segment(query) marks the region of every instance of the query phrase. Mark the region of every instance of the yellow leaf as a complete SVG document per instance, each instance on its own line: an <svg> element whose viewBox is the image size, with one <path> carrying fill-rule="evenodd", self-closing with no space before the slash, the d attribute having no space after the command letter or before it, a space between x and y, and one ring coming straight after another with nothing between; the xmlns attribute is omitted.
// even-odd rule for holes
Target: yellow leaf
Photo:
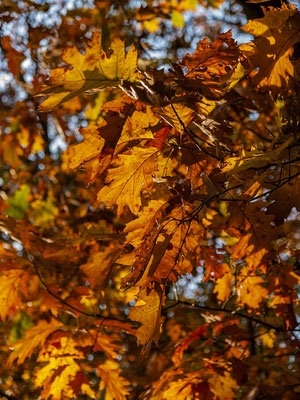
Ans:
<svg viewBox="0 0 300 400"><path fill-rule="evenodd" d="M127 118L122 130L122 132L117 144L118 146L133 140L154 139L153 135L149 127L158 124L159 120L151 110L150 107L146 107L146 112L139 111L135 111L131 116Z"/></svg>
<svg viewBox="0 0 300 400"><path fill-rule="evenodd" d="M260 336L260 338L262 341L263 345L267 347L272 348L274 347L274 343L276 339L276 336L273 330L271 330Z"/></svg>
<svg viewBox="0 0 300 400"><path fill-rule="evenodd" d="M169 384L167 389L163 391L163 399L168 399L185 400L189 400L193 397L191 396L192 392L192 383L188 382L187 378L183 380L181 379L176 380L178 381L174 381Z"/></svg>
<svg viewBox="0 0 300 400"><path fill-rule="evenodd" d="M223 375L216 373L210 378L208 380L210 387L211 392L215 394L216 397L220 400L231 400L235 398L236 394L233 390L238 388L237 383L231 376L229 372L225 371Z"/></svg>
<svg viewBox="0 0 300 400"><path fill-rule="evenodd" d="M238 63L238 64L233 74L227 82L226 91L229 91L238 83L240 79L242 79L245 74L245 69L241 63Z"/></svg>
<svg viewBox="0 0 300 400"><path fill-rule="evenodd" d="M102 288L107 280L112 267L114 263L121 253L122 250L114 244L110 244L109 246L105 247L104 251L94 252L91 257L86 264L81 265L80 269L86 274L90 282L92 288L96 286Z"/></svg>
<svg viewBox="0 0 300 400"><path fill-rule="evenodd" d="M194 111L191 109L182 105L178 104L174 104L173 106L169 105L163 108L163 112L161 111L157 111L158 114L168 123L175 128L179 132L183 132L184 130L183 124L186 128L187 127L189 123L190 123L194 116Z"/></svg>
<svg viewBox="0 0 300 400"><path fill-rule="evenodd" d="M242 151L240 156L236 157L230 157L226 159L226 166L221 170L225 173L235 174L246 170L252 167L260 167L270 162L276 161L281 152L291 143L292 139L293 138L289 138L286 142L276 148L276 149L268 151L261 151L256 149L249 151Z"/></svg>
<svg viewBox="0 0 300 400"><path fill-rule="evenodd" d="M250 21L242 28L247 32L255 36L254 46L241 45L240 49L250 60L255 68L259 67L259 72L255 77L255 81L259 88L266 90L270 90L275 97L280 93L284 93L289 92L289 82L290 76L295 76L295 67L291 59L294 50L294 46L300 39L300 32L299 28L300 20L300 16L298 11L294 5L282 4L281 9L270 8L268 9L264 8L264 17L256 20Z"/></svg>
<svg viewBox="0 0 300 400"><path fill-rule="evenodd" d="M54 197L53 195L50 191L46 200L38 199L31 203L31 206L33 210L31 211L30 216L34 218L34 225L44 227L49 227L50 225L55 219L59 212L58 208L54 205Z"/></svg>
<svg viewBox="0 0 300 400"><path fill-rule="evenodd" d="M119 367L118 363L112 360L107 360L105 363L97 367L97 371L101 379L99 390L105 389L105 400L125 400L129 393L126 387L130 384L127 380L120 375L121 371Z"/></svg>
<svg viewBox="0 0 300 400"><path fill-rule="evenodd" d="M98 202L106 202L107 206L117 205L117 211L119 217L123 212L126 205L133 213L137 214L141 205L141 200L140 195L143 190L151 190L153 182L152 176L157 167L155 160L158 152L157 148L141 148L135 147L128 151L127 153L119 155L113 164L115 168L109 169L106 181L107 185L102 188L98 193L97 198Z"/></svg>
<svg viewBox="0 0 300 400"><path fill-rule="evenodd" d="M105 335L95 329L90 329L88 335L84 332L81 337L77 338L77 342L78 346L85 347L92 347L94 351L100 351L105 353L108 358L115 359L118 357L118 351L122 346L116 342L119 338L112 334L108 335Z"/></svg>
<svg viewBox="0 0 300 400"><path fill-rule="evenodd" d="M140 322L141 326L137 329L136 334L137 340L137 344L143 346L142 353L143 355L145 352L145 347L150 348L153 339L156 344L159 338L160 330L161 302L162 296L162 290L158 284L155 289L150 289L148 288L142 289L138 296L138 301L142 301L144 305L138 305L139 303L132 307L130 311L129 317L131 320Z"/></svg>
<svg viewBox="0 0 300 400"><path fill-rule="evenodd" d="M70 147L66 152L68 154L67 158L69 162L67 166L71 169L75 169L79 167L88 161L96 158L100 153L102 149L104 144L104 140L100 136L96 126L90 124L90 126L81 130L81 134L83 135L84 141L76 145Z"/></svg>
<svg viewBox="0 0 300 400"><path fill-rule="evenodd" d="M142 243L145 233L152 231L156 225L155 221L160 219L161 214L163 210L168 204L168 202L161 200L151 200L147 206L143 207L140 213L139 212L139 217L129 222L124 229L124 233L127 233L126 242L136 247Z"/></svg>
<svg viewBox="0 0 300 400"><path fill-rule="evenodd" d="M88 108L85 112L85 116L89 121L93 121L93 123L98 124L102 123L104 119L101 115L101 111L103 106L106 102L108 97L108 93L105 91L101 91L101 92L97 94L98 95L92 97L91 103L88 107Z"/></svg>
<svg viewBox="0 0 300 400"><path fill-rule="evenodd" d="M224 301L228 299L230 294L231 287L231 283L232 275L230 267L227 264L223 263L222 263L224 266L227 265L228 268L225 271L224 275L216 280L216 283L214 289L214 293L217 293L217 299L221 301Z"/></svg>
<svg viewBox="0 0 300 400"><path fill-rule="evenodd" d="M241 305L247 305L252 308L258 308L260 305L263 299L267 298L269 294L268 290L261 285L264 282L262 278L258 276L249 276L243 279L239 286L238 291L238 303Z"/></svg>
<svg viewBox="0 0 300 400"><path fill-rule="evenodd" d="M38 95L52 95L40 105L40 111L47 111L68 100L84 92L104 89L107 87L118 86L122 79L134 82L138 77L136 72L137 62L137 53L133 46L131 46L127 55L125 57L125 47L124 42L117 38L111 43L111 49L112 53L109 58L103 50L101 44L101 36L98 32L94 32L90 43L86 50L85 54L81 55L76 47L69 48L64 51L62 55L62 60L73 68L66 70L62 67L51 71L48 86Z"/></svg>
<svg viewBox="0 0 300 400"><path fill-rule="evenodd" d="M155 33L154 32L159 30L160 20L156 18L151 18L153 19L143 21L143 25L146 30L151 33Z"/></svg>
<svg viewBox="0 0 300 400"><path fill-rule="evenodd" d="M19 290L22 280L26 280L26 272L21 269L11 269L13 270L3 271L0 276L0 315L2 320L4 321L11 311L17 307L21 305L21 300L19 294Z"/></svg>
<svg viewBox="0 0 300 400"><path fill-rule="evenodd" d="M184 26L184 20L183 16L179 11L175 10L173 10L171 14L171 19L173 24L175 28L183 28Z"/></svg>
<svg viewBox="0 0 300 400"><path fill-rule="evenodd" d="M70 168L71 170L81 167L85 169L90 173L89 182L92 183L95 181L103 167L99 160L99 156L103 148L105 142L103 138L100 137L98 130L96 126L90 125L89 127L81 129L80 133L82 134L84 139L81 143L71 146L66 150L62 156L63 162L62 167L65 171Z"/></svg>
<svg viewBox="0 0 300 400"><path fill-rule="evenodd" d="M43 386L42 397L48 399L48 397L52 396L52 400L61 400L63 394L68 398L72 398L74 395L73 391L68 384L76 375L81 369L74 359L85 359L84 353L77 349L77 343L70 337L63 336L57 341L48 344L47 347L42 349L37 360L39 362L48 362L45 366L36 372L35 385L38 387Z"/></svg>
<svg viewBox="0 0 300 400"><path fill-rule="evenodd" d="M29 328L25 333L25 338L21 339L14 343L13 347L13 351L10 355L8 361L9 367L18 357L18 365L22 364L27 357L30 357L35 348L44 344L48 336L55 331L60 329L64 325L58 321L52 318L49 324L46 320L42 320L35 326Z"/></svg>

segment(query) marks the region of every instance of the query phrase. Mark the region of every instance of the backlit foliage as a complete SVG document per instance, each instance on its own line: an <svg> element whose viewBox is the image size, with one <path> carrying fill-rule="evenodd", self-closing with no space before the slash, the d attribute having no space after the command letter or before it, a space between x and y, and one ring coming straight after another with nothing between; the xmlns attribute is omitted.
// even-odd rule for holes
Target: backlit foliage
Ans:
<svg viewBox="0 0 300 400"><path fill-rule="evenodd" d="M104 399L108 400L139 399L171 400L296 399L300 394L298 305L300 208L299 73L300 14L294 5L284 3L279 7L258 7L263 16L247 20L236 2L177 0L120 2L98 1L53 3L6 0L0 6L1 52L0 125L1 188L0 195L0 326L1 330L0 399ZM219 24L213 21L217 8L223 10L224 21Z"/></svg>

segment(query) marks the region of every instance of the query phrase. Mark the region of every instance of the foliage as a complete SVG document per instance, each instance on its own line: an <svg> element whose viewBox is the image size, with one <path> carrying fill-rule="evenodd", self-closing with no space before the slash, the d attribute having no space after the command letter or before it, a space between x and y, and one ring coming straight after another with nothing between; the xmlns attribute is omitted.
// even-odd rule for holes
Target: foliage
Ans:
<svg viewBox="0 0 300 400"><path fill-rule="evenodd" d="M0 7L2 84L0 96L1 156L0 236L1 398L6 399L175 399L296 399L299 395L299 332L297 328L299 275L300 181L299 129L300 87L299 63L300 17L296 6L283 3L280 8L262 7L263 17L245 22L245 16L235 2L172 0L155 2L97 1L60 3L6 0ZM223 9L224 21L216 22L214 8Z"/></svg>

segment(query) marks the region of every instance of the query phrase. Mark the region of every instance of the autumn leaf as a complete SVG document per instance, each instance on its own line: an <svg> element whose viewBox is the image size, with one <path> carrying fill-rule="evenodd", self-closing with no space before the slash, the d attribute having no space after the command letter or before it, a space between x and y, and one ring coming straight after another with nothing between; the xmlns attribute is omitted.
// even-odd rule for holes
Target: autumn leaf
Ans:
<svg viewBox="0 0 300 400"><path fill-rule="evenodd" d="M160 330L160 326L161 304L162 294L161 289L158 285L154 285L156 286L152 289L145 288L140 291L137 302L134 307L132 307L130 311L129 318L134 321L140 322L141 326L136 331L137 344L143 346L142 355L147 353L151 345L152 341L157 342L159 338Z"/></svg>
<svg viewBox="0 0 300 400"><path fill-rule="evenodd" d="M117 87L120 83L122 79L134 82L138 77L136 72L137 60L137 52L132 46L126 56L124 43L120 39L116 38L111 45L112 53L109 58L102 48L101 43L101 36L98 32L94 32L91 41L88 46L84 55L80 54L76 47L69 48L64 51L62 55L62 60L73 68L69 69L60 68L52 70L46 88L41 91L40 95L49 95L51 96L40 105L40 111L47 111L55 107L63 102L67 101L80 94L89 91L101 90L110 87Z"/></svg>
<svg viewBox="0 0 300 400"><path fill-rule="evenodd" d="M230 267L226 264L222 263L224 275L218 278L214 287L214 293L217 293L217 299L221 301L224 301L228 299L230 295L231 289L232 274L231 271Z"/></svg>
<svg viewBox="0 0 300 400"><path fill-rule="evenodd" d="M268 290L264 287L262 285L264 282L262 278L258 276L248 276L242 279L238 287L238 300L241 305L247 305L252 308L258 308L263 300L268 296Z"/></svg>
<svg viewBox="0 0 300 400"><path fill-rule="evenodd" d="M90 260L85 264L81 265L80 269L86 274L88 278L92 288L97 287L103 288L108 281L109 275L115 262L121 253L121 249L112 245L108 247L103 251L95 252Z"/></svg>
<svg viewBox="0 0 300 400"><path fill-rule="evenodd" d="M27 210L28 210L29 206L29 201L28 201L30 194L30 187L27 185L22 185L15 193L13 197L9 199L6 200L6 205L7 203L8 207L5 211L5 214L17 219L20 219L24 217Z"/></svg>
<svg viewBox="0 0 300 400"><path fill-rule="evenodd" d="M240 156L236 157L228 157L226 160L226 164L222 171L225 173L235 174L248 169L254 166L260 167L277 159L280 154L291 142L291 138L290 138L279 146L273 150L266 151L262 151L255 149L248 151L243 150Z"/></svg>
<svg viewBox="0 0 300 400"><path fill-rule="evenodd" d="M70 381L70 386L73 392L76 396L80 395L81 393L85 394L91 398L95 399L96 397L95 393L94 392L90 387L90 383L85 373L81 372L77 372L74 381Z"/></svg>
<svg viewBox="0 0 300 400"><path fill-rule="evenodd" d="M87 162L97 158L101 152L102 148L104 144L104 140L100 136L98 130L96 126L91 125L87 128L82 128L81 133L84 139L83 142L71 147L68 150L68 161L69 159L68 168L75 169L83 165Z"/></svg>
<svg viewBox="0 0 300 400"><path fill-rule="evenodd" d="M84 358L84 354L76 348L76 342L70 337L63 336L57 341L48 343L46 347L39 352L38 362L47 362L47 364L36 372L35 381L35 385L38 387L43 386L42 395L46 398L52 397L55 400L60 400L63 394L72 397L74 394L70 383L80 370L80 367L75 360ZM86 391L84 392L92 392L90 390Z"/></svg>
<svg viewBox="0 0 300 400"><path fill-rule="evenodd" d="M53 223L53 222L58 214L58 209L53 202L54 198L52 193L49 193L47 199L44 201L40 199L37 199L33 202L31 204L32 211L30 212L30 216L34 218L35 222L34 221L34 225L39 226L49 226L49 224Z"/></svg>
<svg viewBox="0 0 300 400"><path fill-rule="evenodd" d="M187 67L188 71L184 78L191 80L182 83L189 86L193 82L195 89L198 85L201 93L208 99L220 97L223 93L223 85L232 75L239 62L240 56L240 52L234 40L231 36L231 32L227 32L218 36L218 37L214 42L210 43L207 38L200 40L193 55L187 54L182 60L181 65Z"/></svg>
<svg viewBox="0 0 300 400"><path fill-rule="evenodd" d="M202 337L205 333L205 327L201 326L199 328L190 334L188 338L181 343L179 345L176 349L172 357L172 361L173 361L175 365L179 366L183 357L183 355L184 351L188 348L189 344L198 339Z"/></svg>
<svg viewBox="0 0 300 400"><path fill-rule="evenodd" d="M122 132L117 144L119 146L134 140L138 140L153 139L153 134L150 129L151 126L155 126L159 121L159 120L149 107L146 107L146 112L140 111L135 111L131 116L127 118L122 130Z"/></svg>
<svg viewBox="0 0 300 400"><path fill-rule="evenodd" d="M11 366L15 359L18 359L17 364L22 364L26 358L31 356L36 347L43 346L48 336L54 332L62 328L63 324L56 320L52 318L49 324L46 320L42 320L35 326L31 327L27 330L25 334L25 338L19 340L13 344L13 351L10 355L8 361L8 365Z"/></svg>
<svg viewBox="0 0 300 400"><path fill-rule="evenodd" d="M168 203L163 200L151 200L147 206L143 207L137 218L129 222L123 232L127 234L126 239L126 243L130 244L135 247L141 244L144 238L145 234L149 233L155 229L155 222L160 216L164 209L168 204Z"/></svg>
<svg viewBox="0 0 300 400"><path fill-rule="evenodd" d="M234 399L236 395L235 393L235 389L237 389L237 385L236 381L232 378L229 372L225 371L222 375L217 373L212 376L212 377L208 379L208 381L210 385L210 390L216 395L214 396L218 396L220 400L230 400Z"/></svg>
<svg viewBox="0 0 300 400"><path fill-rule="evenodd" d="M12 42L10 37L8 36L3 36L1 40L1 44L4 51L7 52L8 64L9 70L15 75L16 75L18 79L20 77L21 69L21 64L26 58L24 54L21 53L23 52L18 51L12 46Z"/></svg>
<svg viewBox="0 0 300 400"><path fill-rule="evenodd" d="M145 190L149 191L151 189L153 182L152 176L156 168L155 160L158 152L156 148L150 148L146 149L140 148L133 148L133 149L123 154L119 155L113 164L114 168L109 169L107 177L105 181L106 185L98 193L97 198L98 202L105 202L108 207L116 204L118 215L122 214L126 206L131 210L133 214L137 214L141 205L141 193Z"/></svg>
<svg viewBox="0 0 300 400"><path fill-rule="evenodd" d="M295 66L291 59L294 50L294 46L300 39L299 25L300 21L299 13L294 5L289 5L283 4L280 9L269 8L264 10L264 17L256 20L249 21L243 28L243 30L255 36L254 43L239 46L242 51L259 70L258 74L255 77L255 81L258 87L265 91L270 90L275 97L280 93L286 93L290 90L288 88L290 77L295 76Z"/></svg>
<svg viewBox="0 0 300 400"><path fill-rule="evenodd" d="M105 399L110 400L125 400L129 393L126 387L130 384L128 381L120 375L120 370L119 366L116 362L111 360L107 360L106 362L97 368L97 370L101 379L99 391L105 389Z"/></svg>
<svg viewBox="0 0 300 400"><path fill-rule="evenodd" d="M11 269L0 273L0 314L2 321L16 308L21 306L20 287L26 279L27 272L22 269Z"/></svg>

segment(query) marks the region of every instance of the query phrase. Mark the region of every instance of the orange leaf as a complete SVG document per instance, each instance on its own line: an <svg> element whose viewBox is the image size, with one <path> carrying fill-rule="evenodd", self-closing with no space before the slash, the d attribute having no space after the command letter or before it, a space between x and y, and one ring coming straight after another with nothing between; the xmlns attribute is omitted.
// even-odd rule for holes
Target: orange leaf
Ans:
<svg viewBox="0 0 300 400"><path fill-rule="evenodd" d="M252 308L258 308L263 300L268 297L268 290L261 285L264 282L262 278L258 276L249 276L242 280L238 289L238 300L239 304L243 305L247 305Z"/></svg>
<svg viewBox="0 0 300 400"><path fill-rule="evenodd" d="M62 55L62 60L74 68L66 70L62 68L52 70L49 78L48 87L41 92L40 95L46 95L51 94L51 96L40 105L40 111L47 111L68 100L84 92L94 90L99 90L118 85L122 79L131 81L135 81L138 76L136 72L137 62L137 53L133 46L129 50L127 56L125 56L125 45L120 39L116 38L111 45L112 54L109 58L101 47L101 36L98 32L94 32L90 43L84 55L80 54L76 47L66 49Z"/></svg>
<svg viewBox="0 0 300 400"><path fill-rule="evenodd" d="M126 387L130 384L127 380L120 375L121 371L117 362L108 359L105 363L97 367L97 371L101 379L99 390L105 389L105 400L125 400L129 393Z"/></svg>
<svg viewBox="0 0 300 400"><path fill-rule="evenodd" d="M118 215L122 214L126 205L134 214L137 214L141 205L141 192L145 190L150 191L153 183L152 175L157 168L156 162L155 162L158 151L156 148L142 148L136 147L123 154L119 155L113 164L114 168L109 169L106 181L107 185L102 188L98 193L97 198L98 202L105 202L108 207L116 204Z"/></svg>
<svg viewBox="0 0 300 400"><path fill-rule="evenodd" d="M300 33L299 29L300 21L300 16L298 11L294 5L288 5L283 3L281 9L270 8L268 9L264 8L264 17L256 20L249 21L243 28L243 30L255 36L254 45L241 45L240 48L244 54L248 57L255 67L259 67L259 72L255 77L255 81L259 88L265 90L270 90L274 96L289 92L289 84L290 76L295 76L295 67L291 59L294 50L293 46L300 41Z"/></svg>
<svg viewBox="0 0 300 400"><path fill-rule="evenodd" d="M49 324L46 320L42 320L35 326L29 328L25 333L25 338L19 340L13 344L13 351L10 355L8 361L8 365L11 366L14 360L18 358L17 362L19 365L23 363L26 358L31 356L32 353L36 347L44 345L45 342L48 336L54 332L60 329L63 325L62 323L52 318Z"/></svg>
<svg viewBox="0 0 300 400"><path fill-rule="evenodd" d="M137 329L136 333L137 341L137 345L143 345L142 354L145 354L145 348L150 349L151 343L154 339L155 344L158 341L160 332L160 324L161 308L162 292L160 287L157 284L155 289L142 289L138 296L138 300L135 306L131 308L129 316L131 320L140 322L141 326Z"/></svg>

